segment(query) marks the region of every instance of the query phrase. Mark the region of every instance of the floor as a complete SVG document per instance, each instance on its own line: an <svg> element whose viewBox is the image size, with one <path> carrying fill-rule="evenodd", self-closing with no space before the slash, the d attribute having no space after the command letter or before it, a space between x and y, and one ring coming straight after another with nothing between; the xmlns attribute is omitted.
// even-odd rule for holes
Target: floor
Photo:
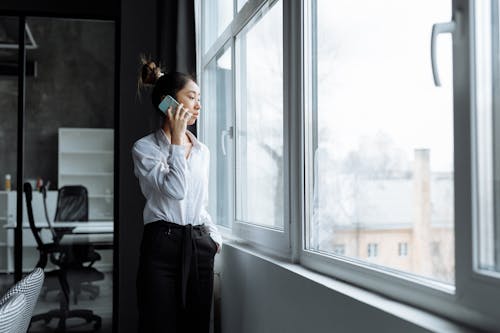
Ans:
<svg viewBox="0 0 500 333"><path fill-rule="evenodd" d="M74 304L72 295L71 298L70 309L89 309L102 318L102 325L101 329L97 331L93 330L94 322L86 323L85 320L75 318L67 320L67 327L66 331L71 332L95 332L108 333L112 332L112 273L106 273L104 280L92 284L99 286L99 296L92 301L88 293L82 292L78 297L77 304ZM44 313L50 310L59 308L59 297L58 292L54 290L47 293L45 297L43 295L43 289L35 307L34 314ZM32 333L49 332L54 332L58 323L58 319L54 319L47 324L42 320L32 323L28 332ZM0 274L0 288L3 292L11 285L13 280L12 275Z"/></svg>

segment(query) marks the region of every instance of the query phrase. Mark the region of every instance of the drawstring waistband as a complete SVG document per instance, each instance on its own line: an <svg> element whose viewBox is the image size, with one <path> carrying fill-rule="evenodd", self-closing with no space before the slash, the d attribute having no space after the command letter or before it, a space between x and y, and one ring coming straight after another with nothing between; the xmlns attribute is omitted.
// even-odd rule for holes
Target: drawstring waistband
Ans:
<svg viewBox="0 0 500 333"><path fill-rule="evenodd" d="M195 239L193 236L193 230L205 230L204 225L198 225L194 226L190 224L184 226L175 223L164 221L151 222L155 224L160 222L162 226L167 227L170 229L181 229L183 234L182 237L182 245L181 282L181 298L182 308L186 308L187 288L191 269L194 269L195 277L194 285L196 286L196 290L199 294L199 279L197 251L197 247ZM193 252L194 254L194 261L193 258Z"/></svg>

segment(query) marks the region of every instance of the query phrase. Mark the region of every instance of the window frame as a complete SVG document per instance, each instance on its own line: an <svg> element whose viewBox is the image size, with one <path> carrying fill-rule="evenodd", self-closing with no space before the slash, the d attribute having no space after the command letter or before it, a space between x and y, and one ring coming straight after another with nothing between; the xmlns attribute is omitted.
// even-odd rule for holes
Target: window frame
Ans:
<svg viewBox="0 0 500 333"><path fill-rule="evenodd" d="M210 63L221 54L221 50L231 47L231 59L233 72L232 79L233 108L232 125L235 133L239 132L237 127L239 114L237 109L238 101L237 83L239 70L236 60L236 37L241 32L253 21L259 20L261 15L274 5L278 1L282 1L283 11L283 42L285 46L287 17L285 13L287 8L292 6L285 0L248 0L238 12L237 5L237 0L233 0L233 20L206 51L204 47L204 35L201 27L205 27L203 8L204 1L196 0L196 14L198 19L197 32L201 38L197 38L197 49L201 55L198 65L202 74ZM285 125L288 121L287 112L283 112L283 205L284 209L283 216L283 230L277 230L263 226L249 223L245 221L239 221L236 217L236 200L234 196L230 205L232 224L231 229L219 226L225 234L259 248L267 253L285 258L289 258L291 254L290 237L291 232L290 225L290 189L288 179L290 179L289 160L288 156L290 131ZM283 110L287 110L288 104L287 92L286 71L283 72ZM236 157L237 137L236 134L228 147L232 151L234 171L236 169ZM203 114L200 123L200 132L201 138L209 129L203 125ZM236 171L232 177L233 182L232 189L236 194ZM198 78L203 93L203 75L199 74ZM286 69L286 55L284 49L284 66Z"/></svg>
<svg viewBox="0 0 500 333"><path fill-rule="evenodd" d="M471 120L474 113L474 105L472 99L473 84L471 86L473 70L471 63L474 26L469 23L474 22L473 0L455 0L452 4L452 18L457 21L457 32L453 34L454 118L454 147L464 147L454 151L455 178L455 258L462 258L456 261L456 278L455 287L388 268L381 268L357 259L334 256L323 256L304 249L300 253L300 262L304 266L385 295L394 299L470 325L490 329L498 326L494 319L499 315L494 313L495 301L500 299L500 280L474 272L473 253L477 223L473 208L474 200L471 153L473 149L473 124ZM304 147L305 165L307 178L304 192L311 188L311 175L312 165L310 148L314 139L309 135L306 139L307 143ZM304 0L302 7L304 28L309 30L312 21L310 7L313 0ZM304 125L313 123L312 102L302 105L306 120ZM306 214L301 233L305 235L304 231L307 227L310 214ZM305 72L304 76L308 81L312 74ZM306 198L306 206L311 205L310 199ZM305 95L311 96L311 90L306 90ZM309 212L310 208L305 206L304 211ZM311 31L307 31L305 36L310 36ZM307 63L307 52L303 54Z"/></svg>
<svg viewBox="0 0 500 333"><path fill-rule="evenodd" d="M235 221L235 199L231 202L233 215L233 230L222 228L230 236L254 246L256 250L278 256L304 267L370 290L396 300L466 324L487 329L498 328L496 308L496 300L500 299L500 280L497 273L490 275L476 271L477 263L477 182L475 114L474 32L474 0L452 0L452 19L457 20L457 29L453 36L453 60L454 148L454 163L455 190L454 197L455 233L455 255L456 261L455 286L449 285L388 268L381 268L368 262L342 256L325 256L306 250L306 233L309 223L311 205L309 191L312 183L311 174L312 166L310 150L318 140L314 135L315 118L312 111L315 107L311 92L315 84L310 75L312 65L308 50L316 42L309 37L312 22L311 5L315 0L285 1L283 3L283 54L284 140L284 226L287 231L277 236L267 228ZM231 46L233 75L233 107L236 107L236 92L235 37L265 5L272 5L277 0L249 0L238 12L235 0L233 20L207 51L202 49L198 40L198 68L203 70L224 47ZM201 12L202 0L196 0L199 19L204 17ZM204 128L202 116L200 124L200 135L211 129ZM204 37L198 25L197 36ZM236 145L233 139L233 157Z"/></svg>

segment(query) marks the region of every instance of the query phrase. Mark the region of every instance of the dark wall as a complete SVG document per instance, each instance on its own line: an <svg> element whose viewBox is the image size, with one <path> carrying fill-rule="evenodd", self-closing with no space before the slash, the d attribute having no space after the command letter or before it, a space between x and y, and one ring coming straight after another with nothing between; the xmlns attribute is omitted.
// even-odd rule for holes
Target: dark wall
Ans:
<svg viewBox="0 0 500 333"><path fill-rule="evenodd" d="M27 61L37 61L37 77L27 77L26 86L25 179L35 179L39 177L50 180L53 187L57 187L58 159L58 127L69 127L114 128L114 22L90 21L44 18L27 18L28 25L39 48L27 51ZM0 76L0 108L2 115L0 126L0 176L10 172L15 187L17 164L17 77ZM4 53L3 59L9 58L8 54ZM9 59L17 60L15 55Z"/></svg>
<svg viewBox="0 0 500 333"><path fill-rule="evenodd" d="M139 1L129 0L123 0L121 7L120 88L119 143L119 182L120 186L119 203L119 256L118 260L119 274L119 284L118 288L119 298L118 309L113 310L118 313L116 332L124 333L137 332L137 315L135 287L135 282L138 263L138 253L143 227L142 211L145 203L136 178L133 173L133 165L131 157L131 149L134 142L157 127L158 123L148 95L143 95L140 101L137 96L137 77L139 54L144 53L156 58L156 14L156 2L152 0Z"/></svg>

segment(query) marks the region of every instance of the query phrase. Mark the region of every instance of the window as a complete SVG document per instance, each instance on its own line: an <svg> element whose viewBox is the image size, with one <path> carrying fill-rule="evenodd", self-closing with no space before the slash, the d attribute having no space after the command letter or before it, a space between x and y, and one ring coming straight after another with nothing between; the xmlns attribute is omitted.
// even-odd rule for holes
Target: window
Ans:
<svg viewBox="0 0 500 333"><path fill-rule="evenodd" d="M398 243L398 256L402 257L404 256L408 256L408 243L405 242L401 243L402 242Z"/></svg>
<svg viewBox="0 0 500 333"><path fill-rule="evenodd" d="M495 305L500 296L500 197L500 145L495 133L500 133L500 66L499 1L449 0L417 2L322 0L283 1L279 0L226 0L228 8L212 7L215 2L198 0L206 31L198 45L205 45L201 57L204 110L200 131L212 154L212 165L210 207L212 215L235 236L253 244L256 249L293 259L301 265L452 319L489 330L497 330ZM434 38L434 63L430 64L432 27L447 30ZM438 69L441 85L437 87L433 79L433 67Z"/></svg>
<svg viewBox="0 0 500 333"><path fill-rule="evenodd" d="M232 115L230 111L232 104L232 78L231 47L227 47L227 49L223 49L205 68L203 80L205 88L204 92L204 96L209 96L210 98L203 99L203 111L207 110L207 112L202 112L202 122L211 130L206 133L204 141L211 153L210 164L210 174L209 211L213 219L219 224L226 227L230 227L232 222L232 212L230 203L233 196L232 181L233 149L231 149L233 137Z"/></svg>
<svg viewBox="0 0 500 333"><path fill-rule="evenodd" d="M374 243L369 243L367 249L367 257L369 258L373 258L378 256L378 244Z"/></svg>
<svg viewBox="0 0 500 333"><path fill-rule="evenodd" d="M233 0L205 0L205 4L203 8L203 22L204 20L203 29L203 45L205 52L209 49L230 23L233 17Z"/></svg>
<svg viewBox="0 0 500 333"><path fill-rule="evenodd" d="M451 73L451 46L449 39L439 44L440 66L444 87L434 88L428 61L428 45L430 24L450 18L451 1L419 3L418 9L408 2L406 9L400 2L359 0L354 7L350 1L312 0L312 18L314 25L311 32L312 90L312 130L309 149L313 163L313 205L309 238L309 250L329 253L329 245L339 238L358 243L367 237L377 237L381 243L390 243L401 237L411 238L417 261L415 265L402 267L396 265L396 252L389 252L376 263L384 267L405 269L410 273L435 279L443 278L433 275L427 264L430 258L427 239L453 243L454 222L453 211L454 180L453 157L453 81ZM449 271L443 282L453 284L454 255L448 255L446 260L438 261ZM376 244L369 244L368 258L377 257ZM353 251L353 259L364 260ZM405 13L409 10L413 11L410 20ZM391 33L396 25L399 33Z"/></svg>
<svg viewBox="0 0 500 333"><path fill-rule="evenodd" d="M345 255L345 252L346 248L345 244L335 244L334 247L334 254L339 255Z"/></svg>
<svg viewBox="0 0 500 333"><path fill-rule="evenodd" d="M283 64L282 13L281 2L278 2L257 20L246 26L244 30L236 36L237 95L236 154L236 219L248 223L261 225L282 230L284 225L283 186Z"/></svg>
<svg viewBox="0 0 500 333"><path fill-rule="evenodd" d="M204 114L200 124L200 131L211 152L210 212L218 224L230 228L234 235L265 247L278 255L290 251L288 214L287 189L288 169L286 165L284 90L286 83L283 78L284 59L283 44L283 1L257 1L251 2L236 0L230 4L239 10L226 22L220 18L232 16L211 13L217 10L207 2L199 1L200 14L206 31L198 44L198 48L204 47L201 62L203 75L201 84L202 95L210 98L204 98ZM219 28L231 25L231 29Z"/></svg>

